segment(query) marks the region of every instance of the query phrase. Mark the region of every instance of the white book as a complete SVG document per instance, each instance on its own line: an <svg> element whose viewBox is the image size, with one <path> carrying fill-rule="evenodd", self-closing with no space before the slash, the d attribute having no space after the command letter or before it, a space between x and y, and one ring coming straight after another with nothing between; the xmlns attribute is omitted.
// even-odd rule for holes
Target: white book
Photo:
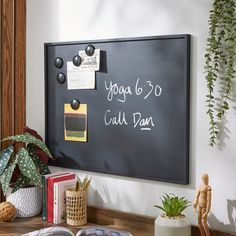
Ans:
<svg viewBox="0 0 236 236"><path fill-rule="evenodd" d="M53 222L54 224L58 224L66 221L66 189L73 187L75 187L77 179L71 179L69 180L67 180L59 182L54 183L54 197L53 218Z"/></svg>
<svg viewBox="0 0 236 236"><path fill-rule="evenodd" d="M67 172L62 171L58 172L44 175L42 177L42 187L43 185L42 190L42 217L44 221L47 221L47 205L48 207L47 200L47 179L50 177L57 176L69 173Z"/></svg>

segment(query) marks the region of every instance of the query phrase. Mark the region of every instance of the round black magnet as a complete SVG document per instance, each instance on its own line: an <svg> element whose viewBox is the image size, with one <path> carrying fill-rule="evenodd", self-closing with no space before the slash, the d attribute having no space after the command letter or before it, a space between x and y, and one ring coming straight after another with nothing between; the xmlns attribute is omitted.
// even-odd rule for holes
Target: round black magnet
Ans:
<svg viewBox="0 0 236 236"><path fill-rule="evenodd" d="M95 48L93 45L87 45L85 49L85 51L86 55L91 56L94 54Z"/></svg>
<svg viewBox="0 0 236 236"><path fill-rule="evenodd" d="M79 66L80 65L82 60L80 56L79 55L75 55L73 58L73 63L75 66Z"/></svg>
<svg viewBox="0 0 236 236"><path fill-rule="evenodd" d="M66 79L66 75L64 73L60 72L61 73L57 74L57 79L58 83L64 84L62 83L64 83Z"/></svg>
<svg viewBox="0 0 236 236"><path fill-rule="evenodd" d="M77 99L73 99L70 104L72 109L77 110L78 109L80 105L80 101Z"/></svg>
<svg viewBox="0 0 236 236"><path fill-rule="evenodd" d="M61 68L63 65L63 59L61 57L57 57L56 59L55 57L54 64L57 68Z"/></svg>

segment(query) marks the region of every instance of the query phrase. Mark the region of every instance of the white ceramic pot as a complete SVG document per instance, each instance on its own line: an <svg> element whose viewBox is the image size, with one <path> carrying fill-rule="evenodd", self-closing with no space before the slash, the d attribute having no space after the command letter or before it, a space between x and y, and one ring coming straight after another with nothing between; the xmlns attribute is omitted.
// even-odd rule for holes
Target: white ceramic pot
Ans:
<svg viewBox="0 0 236 236"><path fill-rule="evenodd" d="M154 235L157 236L191 236L191 225L187 217L183 217L174 219L175 218L169 218L161 215L157 217L155 221Z"/></svg>
<svg viewBox="0 0 236 236"><path fill-rule="evenodd" d="M42 206L42 188L37 186L33 186L31 187L22 188L13 193L9 194L6 198L7 201L11 202L15 206L17 211L16 213L16 217L32 217L37 215L41 212Z"/></svg>

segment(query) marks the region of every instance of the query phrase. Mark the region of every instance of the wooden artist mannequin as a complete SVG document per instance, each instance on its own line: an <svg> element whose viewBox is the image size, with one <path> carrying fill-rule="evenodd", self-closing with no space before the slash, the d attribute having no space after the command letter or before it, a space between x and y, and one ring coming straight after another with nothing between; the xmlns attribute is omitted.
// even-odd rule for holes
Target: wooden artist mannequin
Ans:
<svg viewBox="0 0 236 236"><path fill-rule="evenodd" d="M209 228L207 222L207 214L209 213L211 205L211 188L208 184L209 182L209 178L207 174L203 174L202 177L203 184L200 186L196 194L196 197L194 203L194 211L197 211L198 217L198 225L200 230L201 236L210 236L210 233Z"/></svg>

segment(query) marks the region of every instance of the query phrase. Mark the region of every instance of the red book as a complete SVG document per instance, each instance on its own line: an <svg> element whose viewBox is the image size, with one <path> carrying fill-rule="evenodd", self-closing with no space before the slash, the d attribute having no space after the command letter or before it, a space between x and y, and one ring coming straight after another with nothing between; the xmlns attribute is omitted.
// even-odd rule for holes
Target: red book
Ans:
<svg viewBox="0 0 236 236"><path fill-rule="evenodd" d="M53 209L54 203L53 205L54 191L54 183L63 181L73 179L77 178L75 177L77 176L73 173L71 173L67 174L58 176L50 177L47 180L47 214L47 219L49 223L53 223Z"/></svg>

